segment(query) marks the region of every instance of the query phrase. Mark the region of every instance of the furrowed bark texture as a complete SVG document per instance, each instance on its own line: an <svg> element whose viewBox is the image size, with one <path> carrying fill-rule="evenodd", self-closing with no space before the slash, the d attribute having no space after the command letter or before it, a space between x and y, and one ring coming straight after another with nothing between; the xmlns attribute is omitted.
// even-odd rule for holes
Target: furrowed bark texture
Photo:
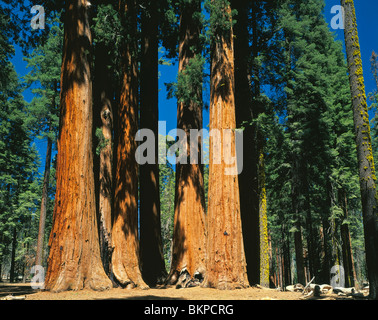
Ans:
<svg viewBox="0 0 378 320"><path fill-rule="evenodd" d="M145 281L149 286L154 286L163 283L167 275L165 267L161 230L160 209L159 176L158 151L158 77L158 3L154 0L145 1L145 8L141 14L142 42L142 53L140 83L140 126L144 129L149 129L154 132L155 140L155 146L154 163L148 163L140 166L140 244L141 264L142 274Z"/></svg>
<svg viewBox="0 0 378 320"><path fill-rule="evenodd" d="M50 250L45 285L46 289L53 291L76 290L87 288L98 290L110 289L111 284L102 267L99 249L95 202L92 142L92 88L90 66L91 36L88 20L86 1L80 0L66 1L66 14L61 83L60 130L58 142L57 181L53 225L49 242Z"/></svg>
<svg viewBox="0 0 378 320"><path fill-rule="evenodd" d="M256 103L252 101L252 93L250 79L251 66L249 60L251 56L251 51L249 47L248 16L248 2L244 0L232 0L232 8L238 10L237 21L234 27L235 67L235 102L237 127L244 127L243 152L243 163L248 165L243 166L243 170L238 177L240 194L240 204L243 234L245 254L247 266L248 279L250 284L260 284L260 260L259 199L258 176L258 159L256 143L257 138L256 131L256 127L249 124L257 116Z"/></svg>
<svg viewBox="0 0 378 320"><path fill-rule="evenodd" d="M97 185L98 216L100 247L101 257L105 271L109 276L111 271L111 266L112 244L111 240L112 218L112 196L113 174L112 161L113 163L113 117L112 100L113 92L107 66L110 64L108 52L108 48L103 43L99 42L96 46L95 83L95 109L94 120L97 128L101 129L102 138L99 142L100 146L99 154L95 162L95 173Z"/></svg>
<svg viewBox="0 0 378 320"><path fill-rule="evenodd" d="M353 107L354 121L359 169L360 187L362 204L363 218L365 237L366 259L368 273L370 292L369 297L372 299L378 299L378 214L377 201L376 178L375 168L372 149L367 101L365 90L361 55L354 2L351 0L341 0L341 4L344 8L345 12L345 27L344 31L350 83Z"/></svg>
<svg viewBox="0 0 378 320"><path fill-rule="evenodd" d="M235 153L235 132L236 122L235 118L234 83L234 56L232 27L226 32L220 32L214 36L211 51L211 79L210 130L216 129L220 130L222 136L224 129L232 129L231 140L227 142L223 137L218 141L210 136L209 196L208 213L208 254L207 275L205 279L205 286L221 289L229 289L244 288L249 286L247 277L240 212L238 175L227 175L225 171L226 167L223 151L225 149ZM214 162L214 152L222 152L220 165ZM231 9L228 5L224 10L231 20Z"/></svg>
<svg viewBox="0 0 378 320"><path fill-rule="evenodd" d="M112 239L114 251L112 257L112 270L115 278L123 287L139 287L146 288L147 286L142 278L140 268L138 229L138 167L135 156L137 147L136 140L136 135L138 128L138 71L137 56L136 27L136 4L134 0L121 0L119 4L121 19L128 33L128 38L125 42L123 52L121 71L122 71L122 79L117 118L117 130L114 203L114 221L112 231Z"/></svg>
<svg viewBox="0 0 378 320"><path fill-rule="evenodd" d="M190 134L191 129L202 129L202 87L192 88L193 97L191 101L178 102L177 122L178 128L185 131L187 139L187 164L177 164L176 177L174 226L172 261L168 282L174 284L181 280L188 281L196 277L199 283L204 279L206 267L206 232L204 188L203 167L201 163L201 137L194 146L190 140L194 138ZM179 56L179 74L185 74L190 62L200 54L200 50L194 48L198 47L200 31L199 22L195 20L194 15L201 12L201 2L193 0L191 4L183 4L181 8ZM191 146L198 158L197 164L190 163ZM187 272L183 275L184 279L180 279L180 274Z"/></svg>

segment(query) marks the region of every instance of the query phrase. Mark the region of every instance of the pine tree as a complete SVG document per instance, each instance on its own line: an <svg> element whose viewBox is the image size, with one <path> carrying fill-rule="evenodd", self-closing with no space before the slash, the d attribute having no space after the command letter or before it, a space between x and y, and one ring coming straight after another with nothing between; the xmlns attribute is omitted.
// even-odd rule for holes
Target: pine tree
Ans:
<svg viewBox="0 0 378 320"><path fill-rule="evenodd" d="M32 142L30 129L28 125L30 118L26 108L27 104L22 97L22 86L14 67L10 60L14 53L14 47L10 44L7 21L0 7L0 21L1 26L0 39L1 48L0 53L1 76L0 85L0 240L0 271L5 264L10 264L10 282L16 281L16 275L24 269L27 264L27 254L20 255L19 253L23 247L32 249L31 244L32 229L30 223L35 216L39 202L40 195L38 191L39 178L38 171L39 162L36 147Z"/></svg>
<svg viewBox="0 0 378 320"><path fill-rule="evenodd" d="M42 265L45 229L50 175L50 171L53 148L53 144L56 143L56 139L59 123L58 107L59 103L59 93L58 89L60 82L60 72L63 31L59 23L58 16L54 21L50 31L50 35L45 44L41 45L33 50L29 58L24 59L28 62L29 73L25 76L25 80L28 85L37 84L38 87L32 90L34 97L28 108L30 115L31 123L27 123L41 139L47 139L46 153L40 215L39 229L35 265Z"/></svg>

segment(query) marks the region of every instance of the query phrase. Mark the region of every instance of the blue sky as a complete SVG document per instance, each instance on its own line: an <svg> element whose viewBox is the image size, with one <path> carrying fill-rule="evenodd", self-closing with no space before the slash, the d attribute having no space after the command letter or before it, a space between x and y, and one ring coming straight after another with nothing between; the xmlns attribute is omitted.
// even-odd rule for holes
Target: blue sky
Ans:
<svg viewBox="0 0 378 320"><path fill-rule="evenodd" d="M370 70L370 57L373 50L378 52L378 23L376 22L378 11L378 1L374 0L355 0L356 10L363 64L366 89L367 94L376 89L376 85ZM167 132L176 127L176 103L175 99L166 100L167 95L164 83L172 82L176 80L177 68L177 63L172 66L160 66L160 70L161 76L159 82L160 91L159 104L159 115L160 121L166 121L167 125ZM17 72L22 76L27 72L26 68L26 64L22 59L22 55L20 50L16 47L16 54L13 59ZM330 24L332 18L331 9L334 5L340 5L340 0L326 0L325 15L327 22ZM37 140L36 144L41 156L41 165L44 164L45 149L46 145L44 141ZM204 128L208 127L209 117L208 111L204 110ZM342 30L335 31L337 38L344 43L344 35ZM25 91L25 97L26 101L30 101L32 97L30 91ZM208 91L205 95L205 99L209 97Z"/></svg>

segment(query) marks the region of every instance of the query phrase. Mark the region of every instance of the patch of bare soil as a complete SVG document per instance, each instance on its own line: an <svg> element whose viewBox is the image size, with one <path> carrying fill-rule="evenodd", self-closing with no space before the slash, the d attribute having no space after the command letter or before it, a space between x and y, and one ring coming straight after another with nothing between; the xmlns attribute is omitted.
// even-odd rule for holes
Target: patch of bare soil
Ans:
<svg viewBox="0 0 378 320"><path fill-rule="evenodd" d="M164 289L150 289L146 290L136 289L127 290L129 289L114 288L110 290L99 292L90 290L70 291L58 293L54 293L38 290L33 290L29 284L10 284L0 283L0 301L11 295L20 298L24 296L26 300L315 300L330 300L351 299L348 297L340 297L334 294L306 298L299 292L282 292L272 289L250 288L230 291L196 287L194 288L176 289L172 288Z"/></svg>

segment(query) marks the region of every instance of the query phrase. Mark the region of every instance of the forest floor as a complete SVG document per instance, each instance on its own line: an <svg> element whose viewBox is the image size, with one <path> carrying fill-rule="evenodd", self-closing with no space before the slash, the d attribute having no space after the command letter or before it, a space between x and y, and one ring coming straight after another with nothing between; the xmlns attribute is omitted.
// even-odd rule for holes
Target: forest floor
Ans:
<svg viewBox="0 0 378 320"><path fill-rule="evenodd" d="M27 300L351 300L351 297L341 297L335 294L326 295L322 295L318 298L312 297L304 299L302 294L298 292L282 292L272 289L262 289L253 287L246 289L228 291L204 288L196 288L176 289L172 288L164 289L150 289L146 290L136 289L129 290L127 289L115 288L102 292L98 292L90 290L70 291L58 293L54 293L32 289L29 283L18 283L14 284L4 283L0 283L0 301L9 295L18 296L25 296Z"/></svg>

